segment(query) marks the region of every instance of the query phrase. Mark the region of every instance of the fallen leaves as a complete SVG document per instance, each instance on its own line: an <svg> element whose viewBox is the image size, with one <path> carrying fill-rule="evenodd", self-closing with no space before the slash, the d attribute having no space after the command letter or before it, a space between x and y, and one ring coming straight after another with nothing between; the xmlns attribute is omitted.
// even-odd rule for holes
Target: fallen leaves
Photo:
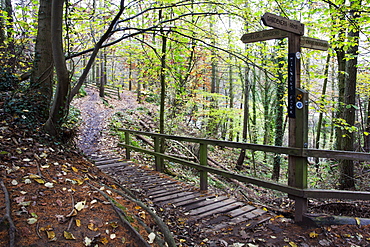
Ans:
<svg viewBox="0 0 370 247"><path fill-rule="evenodd" d="M81 201L77 203L76 202L75 209L78 211L80 211L85 207L86 201Z"/></svg>
<svg viewBox="0 0 370 247"><path fill-rule="evenodd" d="M75 240L76 239L74 235L72 233L65 231L64 230L63 234L65 238L65 239L70 240Z"/></svg>

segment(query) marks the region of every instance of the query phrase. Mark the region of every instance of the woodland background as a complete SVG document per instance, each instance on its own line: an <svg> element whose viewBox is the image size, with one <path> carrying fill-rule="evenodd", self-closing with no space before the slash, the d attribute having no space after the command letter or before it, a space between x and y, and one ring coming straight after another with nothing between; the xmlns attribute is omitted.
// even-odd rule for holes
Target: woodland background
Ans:
<svg viewBox="0 0 370 247"><path fill-rule="evenodd" d="M267 29L259 19L266 11L305 23L305 36L328 40L331 48L326 52L302 49L302 86L310 94L309 131L309 148L332 149L365 152L370 152L370 95L369 78L370 4L369 0L335 1L208 1L185 0L181 1L104 1L94 0L66 1L62 0L20 1L2 0L0 15L0 90L10 98L3 106L3 113L12 114L14 120L33 127L42 126L53 136L61 138L77 125L72 121L77 112L71 105L72 100L83 92L84 84L88 82L100 84L102 96L106 84L137 92L137 101L146 101L159 105L154 117L158 123L158 132L169 134L185 134L185 127L198 137L281 146L287 146L286 86L287 76L287 40L275 40L244 45L240 40L243 34ZM367 190L368 184L362 175L370 171L369 165L365 163L322 159L310 160L312 172L323 175L311 181L310 186L320 186L320 181L330 178L334 187ZM287 161L284 156L241 152L234 168L242 171L246 166L254 167L254 174L258 176L256 170L269 170L268 176L275 180L286 180ZM266 165L257 169L256 163Z"/></svg>

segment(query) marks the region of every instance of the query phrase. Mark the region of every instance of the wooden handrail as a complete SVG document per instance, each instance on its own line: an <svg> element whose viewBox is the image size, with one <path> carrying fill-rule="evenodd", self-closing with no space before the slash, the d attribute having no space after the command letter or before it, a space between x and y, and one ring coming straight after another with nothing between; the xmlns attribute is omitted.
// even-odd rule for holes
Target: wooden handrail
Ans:
<svg viewBox="0 0 370 247"><path fill-rule="evenodd" d="M313 189L300 189L286 185L274 182L256 178L231 172L207 166L205 166L189 161L167 155L152 151L121 143L117 144L128 149L129 149L148 154L190 167L197 169L204 172L208 172L222 176L227 178L231 178L245 183L249 183L269 189L275 190L292 195L297 197L308 198L322 198L345 199L370 200L370 192L362 191L331 190Z"/></svg>
<svg viewBox="0 0 370 247"><path fill-rule="evenodd" d="M355 152L309 149L303 148L281 147L245 143L225 141L213 140L199 138L183 137L138 131L119 128L118 131L123 131L125 134L125 143L119 143L118 145L126 148L126 158L130 160L130 149L155 156L155 170L163 172L163 161L164 159L190 167L199 170L200 174L200 190L207 190L208 183L207 172L229 178L234 179L244 183L249 183L269 189L276 190L287 194L291 197L295 199L295 221L302 222L307 209L307 198L321 198L344 199L370 200L370 192L362 191L329 190L313 189L307 189L307 186L291 186L248 176L207 166L207 145L219 146L246 149L258 151L287 154L291 156L295 156L300 159L304 159L307 157L315 157L358 160L370 160L370 154ZM200 144L200 164L160 153L160 149L159 145L161 139L169 139L173 140L191 142ZM154 138L154 151L144 149L130 145L130 134L145 135ZM301 184L307 184L307 175L303 176L299 176Z"/></svg>
<svg viewBox="0 0 370 247"><path fill-rule="evenodd" d="M323 150L303 148L298 148L277 146L265 145L246 143L226 141L215 140L199 138L185 137L161 134L149 132L130 130L121 128L117 128L118 131L127 132L134 134L138 134L153 137L157 137L174 140L188 142L199 143L216 146L237 148L244 149L282 154L292 155L302 157L332 158L337 159L355 160L370 161L370 153L365 153L348 151L330 150Z"/></svg>

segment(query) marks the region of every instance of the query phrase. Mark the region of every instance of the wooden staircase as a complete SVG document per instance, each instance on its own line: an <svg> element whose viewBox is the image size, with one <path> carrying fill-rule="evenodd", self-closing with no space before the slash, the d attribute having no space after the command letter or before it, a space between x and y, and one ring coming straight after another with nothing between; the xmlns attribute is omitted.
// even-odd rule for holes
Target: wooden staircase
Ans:
<svg viewBox="0 0 370 247"><path fill-rule="evenodd" d="M130 190L139 198L145 198L146 203L159 209L176 210L176 216L181 212L187 224L191 225L196 224L206 232L212 232L230 230L241 224L244 226L253 225L267 221L273 216L266 211L255 206L247 204L225 195L218 195L214 193L201 191L193 186L176 180L162 173L147 169L132 162L120 158L107 155L92 155L90 158L101 170L117 180L121 185Z"/></svg>

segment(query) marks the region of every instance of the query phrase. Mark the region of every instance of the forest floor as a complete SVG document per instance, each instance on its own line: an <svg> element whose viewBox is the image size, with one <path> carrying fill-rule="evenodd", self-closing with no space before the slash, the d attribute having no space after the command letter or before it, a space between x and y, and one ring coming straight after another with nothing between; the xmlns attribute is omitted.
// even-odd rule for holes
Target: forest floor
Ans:
<svg viewBox="0 0 370 247"><path fill-rule="evenodd" d="M132 111L141 105L137 103L135 95L131 92L123 91L121 100L108 99L109 104L104 104L95 91L87 90L88 96L76 99L73 104L82 112L82 123L75 147L58 143L38 129L31 129L25 125L14 123L14 116L7 116L4 112L0 113L0 169L1 173L0 206L0 246L9 246L15 241L14 246L146 246L141 241L150 239L151 232L157 232L159 237L163 237L152 217L136 202L123 195L113 180L91 164L81 152L88 155L97 152L106 152L116 150L114 154L124 154L116 148L117 137L109 134L109 124L114 113ZM201 239L197 236L187 236L195 240L191 243L181 241L178 236L174 236L178 246L370 246L370 227L358 225L331 225L319 227L296 226L291 218L280 215L281 211L292 212L292 206L284 206L284 210L276 210L285 199L269 204L267 199L261 199L274 216L268 221L231 232L228 238L220 239L213 235ZM369 204L359 205L332 203L330 210L325 212L339 213L344 210L351 211L352 215L362 217L369 213ZM0 105L4 104L5 98L0 98ZM176 220L176 214L169 218ZM178 229L170 228L174 233ZM144 202L146 198L139 198ZM154 243L150 246L159 246Z"/></svg>

